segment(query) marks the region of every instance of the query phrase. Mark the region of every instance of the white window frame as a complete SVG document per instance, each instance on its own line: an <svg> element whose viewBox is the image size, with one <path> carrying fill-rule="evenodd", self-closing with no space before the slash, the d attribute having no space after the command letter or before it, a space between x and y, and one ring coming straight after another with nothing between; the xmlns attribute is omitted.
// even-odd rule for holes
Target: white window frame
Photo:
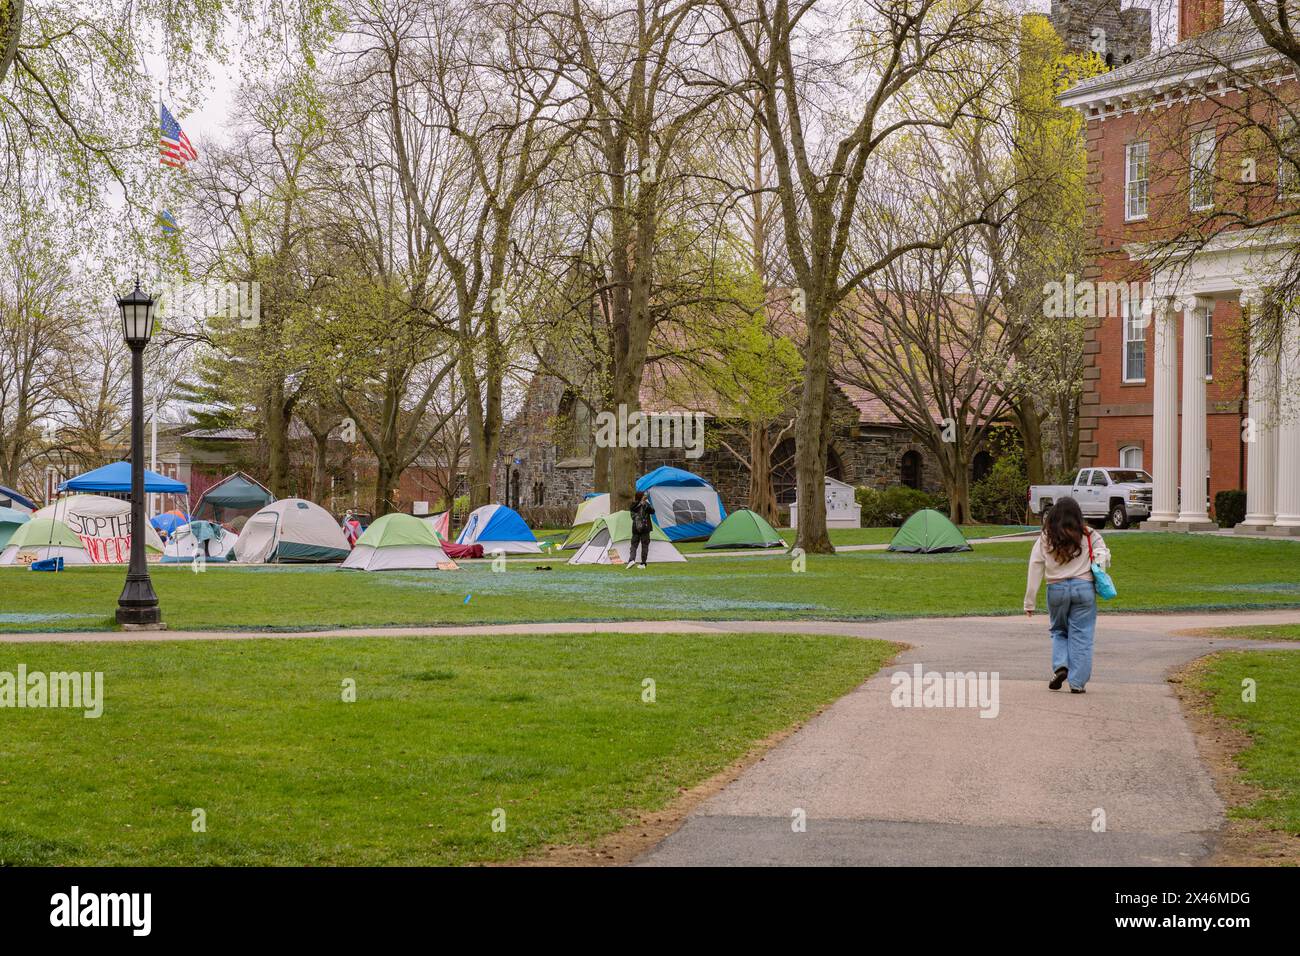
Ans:
<svg viewBox="0 0 1300 956"><path fill-rule="evenodd" d="M1135 311L1134 304L1126 301L1122 310L1122 381L1126 384L1136 384L1145 383L1147 351L1146 344L1146 323L1142 323L1140 335L1133 335L1134 327L1139 324L1137 320L1141 315L1140 305ZM1142 375L1138 378L1130 374L1130 345L1141 344L1142 360Z"/></svg>
<svg viewBox="0 0 1300 956"><path fill-rule="evenodd" d="M1300 125L1293 116L1284 115L1279 118L1278 129L1279 156L1278 161L1278 198L1282 200L1300 198L1300 168L1296 168L1300 161ZM1295 163L1288 163L1285 157L1288 152L1295 158Z"/></svg>
<svg viewBox="0 0 1300 956"><path fill-rule="evenodd" d="M1139 445L1129 445L1121 448L1118 455L1119 467L1123 469L1144 470L1143 453L1143 448ZM1137 464L1135 465L1126 460L1126 454L1135 453L1137 457Z"/></svg>
<svg viewBox="0 0 1300 956"><path fill-rule="evenodd" d="M1217 133L1213 127L1202 127L1192 131L1189 144L1189 207L1191 211L1206 211L1214 208L1215 178L1217 167ZM1198 187L1206 187L1208 199L1198 204ZM1198 150L1206 153L1198 159Z"/></svg>
<svg viewBox="0 0 1300 956"><path fill-rule="evenodd" d="M1149 142L1135 142L1127 144L1125 152L1125 222L1131 222L1146 219L1148 214L1149 162ZM1140 179L1136 176L1136 167L1140 161L1142 175Z"/></svg>

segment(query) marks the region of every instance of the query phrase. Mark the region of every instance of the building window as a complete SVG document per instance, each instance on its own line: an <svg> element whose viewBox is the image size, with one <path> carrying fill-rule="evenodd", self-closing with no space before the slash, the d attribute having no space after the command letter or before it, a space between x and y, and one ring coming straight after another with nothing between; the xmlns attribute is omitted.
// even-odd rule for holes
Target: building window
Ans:
<svg viewBox="0 0 1300 956"><path fill-rule="evenodd" d="M1140 304L1125 302L1123 310L1123 352L1122 371L1123 381L1127 383L1145 382L1146 342L1146 327L1148 323L1142 317Z"/></svg>
<svg viewBox="0 0 1300 956"><path fill-rule="evenodd" d="M1132 445L1120 449L1119 456L1119 466L1124 469L1141 470L1144 468L1143 461L1143 451L1140 446Z"/></svg>
<svg viewBox="0 0 1300 956"><path fill-rule="evenodd" d="M797 497L796 450L796 441L792 438L785 438L773 451L771 457L771 473L773 488L778 504L787 505L795 502ZM841 458L834 447L828 447L826 476L842 481L844 468Z"/></svg>
<svg viewBox="0 0 1300 956"><path fill-rule="evenodd" d="M921 454L914 450L908 450L902 457L900 463L900 481L904 486L915 489L921 489L923 476L923 464Z"/></svg>
<svg viewBox="0 0 1300 956"><path fill-rule="evenodd" d="M1126 199L1126 220L1131 221L1146 218L1148 210L1148 165L1149 143L1144 142L1129 144L1126 149L1125 195Z"/></svg>
<svg viewBox="0 0 1300 956"><path fill-rule="evenodd" d="M1205 346L1205 377L1207 381L1212 380L1214 367L1213 311L1212 305L1205 309L1205 325L1206 329Z"/></svg>
<svg viewBox="0 0 1300 956"><path fill-rule="evenodd" d="M1216 141L1216 134L1213 128L1199 129L1192 133L1190 149L1190 209L1195 210L1204 210L1212 208L1214 204L1214 192Z"/></svg>
<svg viewBox="0 0 1300 956"><path fill-rule="evenodd" d="M1293 116L1283 116L1279 121L1278 139L1280 150L1278 177L1278 198L1294 198L1300 195L1300 125Z"/></svg>
<svg viewBox="0 0 1300 956"><path fill-rule="evenodd" d="M557 411L557 419L555 433L556 454L559 459L586 459L592 457L594 436L590 411L587 405L571 391L566 391L561 398Z"/></svg>

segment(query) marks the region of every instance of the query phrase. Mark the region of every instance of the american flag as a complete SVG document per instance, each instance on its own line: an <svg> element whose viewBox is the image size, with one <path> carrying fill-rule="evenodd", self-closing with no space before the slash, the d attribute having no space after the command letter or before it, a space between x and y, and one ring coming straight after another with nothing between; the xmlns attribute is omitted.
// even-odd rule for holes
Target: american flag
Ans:
<svg viewBox="0 0 1300 956"><path fill-rule="evenodd" d="M161 112L160 164L182 169L187 162L197 158L197 153L178 123L164 104L160 104Z"/></svg>

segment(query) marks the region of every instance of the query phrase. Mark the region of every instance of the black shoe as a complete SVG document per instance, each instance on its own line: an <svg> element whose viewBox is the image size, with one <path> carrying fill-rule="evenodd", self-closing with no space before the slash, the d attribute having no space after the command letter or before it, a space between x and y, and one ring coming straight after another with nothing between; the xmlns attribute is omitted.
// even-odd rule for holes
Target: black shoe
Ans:
<svg viewBox="0 0 1300 956"><path fill-rule="evenodd" d="M1070 690L1072 694L1082 694L1087 693L1085 689L1071 687Z"/></svg>
<svg viewBox="0 0 1300 956"><path fill-rule="evenodd" d="M1066 679L1068 675L1068 669L1065 667L1060 667L1054 672L1054 676L1048 685L1051 690L1059 690Z"/></svg>

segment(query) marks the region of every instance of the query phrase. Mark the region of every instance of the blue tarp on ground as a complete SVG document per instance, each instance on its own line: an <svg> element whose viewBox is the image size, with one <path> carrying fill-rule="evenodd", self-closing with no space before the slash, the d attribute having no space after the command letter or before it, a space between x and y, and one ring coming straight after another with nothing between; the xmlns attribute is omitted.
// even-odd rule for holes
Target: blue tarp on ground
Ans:
<svg viewBox="0 0 1300 956"><path fill-rule="evenodd" d="M126 461L119 461L104 466L63 482L59 487L59 491L131 493L131 464ZM180 482L145 469L144 473L146 493L158 493L187 494L187 486Z"/></svg>

